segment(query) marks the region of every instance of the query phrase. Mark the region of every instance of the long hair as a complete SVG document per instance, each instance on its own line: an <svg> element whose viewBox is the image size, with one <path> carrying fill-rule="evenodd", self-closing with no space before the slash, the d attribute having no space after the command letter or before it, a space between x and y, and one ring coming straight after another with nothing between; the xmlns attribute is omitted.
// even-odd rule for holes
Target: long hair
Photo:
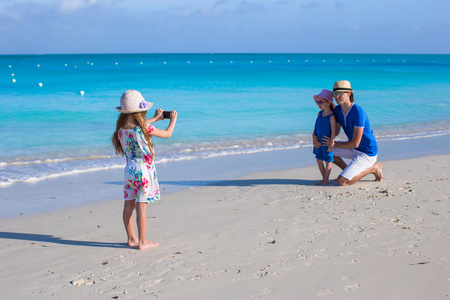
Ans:
<svg viewBox="0 0 450 300"><path fill-rule="evenodd" d="M116 129L111 139L113 145L117 154L124 156L124 149L123 149L119 139L119 132L126 122L128 117L130 114L125 114L121 113L118 118L116 125ZM154 148L151 136L149 133L145 124L146 118L146 111L135 113L131 114L139 126L144 137L148 144L150 151L154 157Z"/></svg>

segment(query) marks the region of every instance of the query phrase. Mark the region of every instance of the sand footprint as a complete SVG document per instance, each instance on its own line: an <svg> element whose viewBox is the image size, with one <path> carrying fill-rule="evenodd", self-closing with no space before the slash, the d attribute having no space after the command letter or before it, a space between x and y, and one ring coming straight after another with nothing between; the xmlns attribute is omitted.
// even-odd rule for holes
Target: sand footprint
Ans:
<svg viewBox="0 0 450 300"><path fill-rule="evenodd" d="M260 293L254 294L253 293L252 298L254 298L261 297L274 292L275 290L274 288L268 287L266 288L264 288Z"/></svg>
<svg viewBox="0 0 450 300"><path fill-rule="evenodd" d="M321 297L325 296L329 296L333 294L333 291L330 289L325 288L321 290L317 293L317 296L321 296Z"/></svg>
<svg viewBox="0 0 450 300"><path fill-rule="evenodd" d="M96 283L96 281L91 278L80 278L78 279L72 280L70 283L75 286L87 286L92 285Z"/></svg>
<svg viewBox="0 0 450 300"><path fill-rule="evenodd" d="M354 264L362 262L363 260L358 259L354 259L349 262L336 262L333 264L339 265Z"/></svg>
<svg viewBox="0 0 450 300"><path fill-rule="evenodd" d="M348 291L352 292L356 290L360 287L360 284L356 283L355 284L347 285L345 286L345 290Z"/></svg>

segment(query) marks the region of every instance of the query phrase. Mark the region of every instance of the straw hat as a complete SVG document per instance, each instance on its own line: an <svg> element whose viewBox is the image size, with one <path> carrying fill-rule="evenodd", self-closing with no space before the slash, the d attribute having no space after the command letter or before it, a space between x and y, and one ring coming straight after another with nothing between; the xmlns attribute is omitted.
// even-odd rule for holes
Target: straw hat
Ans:
<svg viewBox="0 0 450 300"><path fill-rule="evenodd" d="M351 88L351 85L349 81L345 80L340 80L342 81L336 81L334 84L333 92L341 91L342 92L351 92L355 91Z"/></svg>
<svg viewBox="0 0 450 300"><path fill-rule="evenodd" d="M120 112L126 114L140 112L149 110L153 105L153 103L146 101L138 90L131 89L127 91L121 96L121 101L120 106L115 108Z"/></svg>

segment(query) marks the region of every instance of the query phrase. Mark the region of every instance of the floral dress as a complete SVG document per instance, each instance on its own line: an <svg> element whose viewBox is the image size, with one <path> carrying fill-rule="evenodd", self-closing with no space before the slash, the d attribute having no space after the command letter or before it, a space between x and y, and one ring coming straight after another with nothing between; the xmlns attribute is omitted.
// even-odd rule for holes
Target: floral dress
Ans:
<svg viewBox="0 0 450 300"><path fill-rule="evenodd" d="M153 157L148 145L139 125L133 129L120 129L118 136L126 157L126 165L124 175L124 200L134 200L147 203L160 200L160 193L156 170L153 161ZM150 134L154 129L153 125L147 125Z"/></svg>

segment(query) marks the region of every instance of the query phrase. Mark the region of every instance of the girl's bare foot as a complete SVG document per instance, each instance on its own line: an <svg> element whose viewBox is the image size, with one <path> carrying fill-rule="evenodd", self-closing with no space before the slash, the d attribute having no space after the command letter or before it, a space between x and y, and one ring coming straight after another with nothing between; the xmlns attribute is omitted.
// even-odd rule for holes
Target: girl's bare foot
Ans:
<svg viewBox="0 0 450 300"><path fill-rule="evenodd" d="M137 240L129 240L127 243L128 246L131 247L135 247L139 246L139 241Z"/></svg>
<svg viewBox="0 0 450 300"><path fill-rule="evenodd" d="M381 182L383 178L382 167L381 163L378 162L374 165L375 169L375 174L374 172L375 177L375 181Z"/></svg>
<svg viewBox="0 0 450 300"><path fill-rule="evenodd" d="M138 246L139 251L140 250L143 250L151 248L157 247L160 245L156 242L154 242L150 240L145 241L144 243L140 243Z"/></svg>

